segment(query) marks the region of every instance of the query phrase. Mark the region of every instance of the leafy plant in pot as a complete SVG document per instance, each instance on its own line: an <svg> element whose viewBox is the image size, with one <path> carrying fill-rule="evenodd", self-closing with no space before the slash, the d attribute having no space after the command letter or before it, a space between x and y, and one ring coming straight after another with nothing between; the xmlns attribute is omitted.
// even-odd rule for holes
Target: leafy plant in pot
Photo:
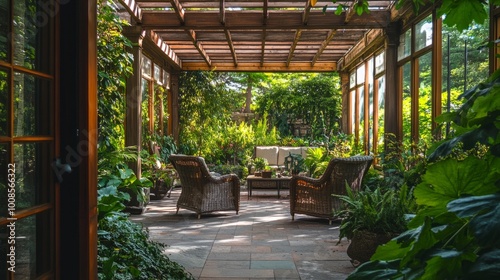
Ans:
<svg viewBox="0 0 500 280"><path fill-rule="evenodd" d="M268 166L268 162L267 159L259 157L258 157L254 159L255 171L255 176L262 176L262 171Z"/></svg>
<svg viewBox="0 0 500 280"><path fill-rule="evenodd" d="M354 192L349 186L346 186L347 195L334 195L341 199L344 203L344 209L335 214L342 218L340 228L339 243L342 238L347 237L351 242L347 250L347 254L351 259L352 264L356 266L369 260L376 250L379 245L384 244L402 232L406 230L407 221L405 215L411 213L414 206L414 202L409 193L407 186L404 185L398 190L391 188L378 187L373 190L367 189L358 192Z"/></svg>

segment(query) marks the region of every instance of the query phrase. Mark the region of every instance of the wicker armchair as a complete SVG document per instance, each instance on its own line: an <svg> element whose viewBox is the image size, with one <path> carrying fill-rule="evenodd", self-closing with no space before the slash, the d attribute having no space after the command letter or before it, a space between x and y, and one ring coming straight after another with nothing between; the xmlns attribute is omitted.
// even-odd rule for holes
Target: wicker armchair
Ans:
<svg viewBox="0 0 500 280"><path fill-rule="evenodd" d="M180 208L191 210L197 213L199 219L203 213L207 213L216 211L235 210L237 215L239 211L240 193L240 182L238 177L234 174L219 176L215 176L210 173L206 164L202 157L179 155L172 155L168 158L178 173L182 188L180 196L177 203L177 214Z"/></svg>
<svg viewBox="0 0 500 280"><path fill-rule="evenodd" d="M331 160L323 175L318 179L302 176L294 176L291 180L290 185L290 212L294 221L294 214L303 214L330 219L329 220L330 225L335 216L334 211L340 210L341 202L337 197L333 197L332 194L346 194L345 186L346 182L351 186L353 190L359 190L363 178L372 163L373 158L369 156L357 156L348 158L335 158Z"/></svg>

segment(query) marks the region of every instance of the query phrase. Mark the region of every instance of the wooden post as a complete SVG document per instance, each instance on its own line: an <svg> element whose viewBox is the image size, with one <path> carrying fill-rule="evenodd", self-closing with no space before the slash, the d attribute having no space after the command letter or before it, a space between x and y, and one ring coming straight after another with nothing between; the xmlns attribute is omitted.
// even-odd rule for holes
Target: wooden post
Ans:
<svg viewBox="0 0 500 280"><path fill-rule="evenodd" d="M179 89L179 73L171 73L171 88L169 92L169 112L170 116L169 123L169 131L177 145L179 142L179 105L178 101Z"/></svg>
<svg viewBox="0 0 500 280"><path fill-rule="evenodd" d="M351 116L350 111L351 106L350 102L349 87L349 73L346 71L343 71L339 72L341 82L342 100L342 109L341 124L341 128L340 130L344 133L348 134L352 134L352 130L351 125L352 122L350 116Z"/></svg>
<svg viewBox="0 0 500 280"><path fill-rule="evenodd" d="M132 41L133 45L131 52L133 56L133 74L127 79L126 92L126 106L125 129L125 146L136 146L138 155L139 155L141 149L142 127L141 105L142 101L142 88L141 84L142 78L142 69L141 65L142 57L142 28L139 26L132 26L124 29L124 34ZM134 171L137 177L141 179L141 163L140 156L136 162L129 163L130 168Z"/></svg>
<svg viewBox="0 0 500 280"><path fill-rule="evenodd" d="M386 50L386 78L385 115L384 121L385 125L385 134L389 133L395 135L395 140L402 141L402 93L398 91L400 80L399 82L400 75L398 75L397 55L397 51L399 44L399 39L401 28L400 22L392 23L385 29L386 35L385 52ZM384 141L387 149L387 141Z"/></svg>

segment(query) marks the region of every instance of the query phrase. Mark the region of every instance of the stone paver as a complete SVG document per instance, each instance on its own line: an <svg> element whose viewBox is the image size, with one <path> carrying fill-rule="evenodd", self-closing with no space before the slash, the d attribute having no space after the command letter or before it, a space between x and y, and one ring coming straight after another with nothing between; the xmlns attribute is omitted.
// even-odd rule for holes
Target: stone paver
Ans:
<svg viewBox="0 0 500 280"><path fill-rule="evenodd" d="M273 191L256 191L248 201L246 191L241 192L240 211L238 215L233 211L218 212L204 215L199 220L194 212L182 209L176 214L176 202L181 190L177 187L169 198L151 201L146 212L141 215L132 215L130 219L148 228L151 239L167 245L165 252L170 259L178 263L200 280L221 279L225 280L252 279L300 279L327 280L345 279L354 269L346 253L348 242L344 240L338 244L338 223L328 224L327 220L297 214L294 222L289 213L289 200L285 197L278 199ZM286 196L288 191L283 191L281 195Z"/></svg>

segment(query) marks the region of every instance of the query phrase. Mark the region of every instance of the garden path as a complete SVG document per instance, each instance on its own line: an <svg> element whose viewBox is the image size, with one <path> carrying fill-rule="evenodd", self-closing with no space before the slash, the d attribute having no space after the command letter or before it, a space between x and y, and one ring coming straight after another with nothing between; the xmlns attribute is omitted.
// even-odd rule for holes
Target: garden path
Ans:
<svg viewBox="0 0 500 280"><path fill-rule="evenodd" d="M170 259L182 265L198 279L203 280L215 279L222 280L253 279L301 279L328 280L345 279L353 269L346 252L348 241L344 240L338 245L339 223L328 224L327 220L297 214L294 222L290 219L289 208L288 191L284 190L280 199L271 191L254 191L253 196L247 200L247 191L242 189L240 211L237 216L234 211L205 214L198 220L195 212L180 209L179 214L175 214L177 199L180 193L180 188L175 188L170 198L151 201L143 215L131 215L131 220L142 224L149 229L151 239L168 245L165 252Z"/></svg>

